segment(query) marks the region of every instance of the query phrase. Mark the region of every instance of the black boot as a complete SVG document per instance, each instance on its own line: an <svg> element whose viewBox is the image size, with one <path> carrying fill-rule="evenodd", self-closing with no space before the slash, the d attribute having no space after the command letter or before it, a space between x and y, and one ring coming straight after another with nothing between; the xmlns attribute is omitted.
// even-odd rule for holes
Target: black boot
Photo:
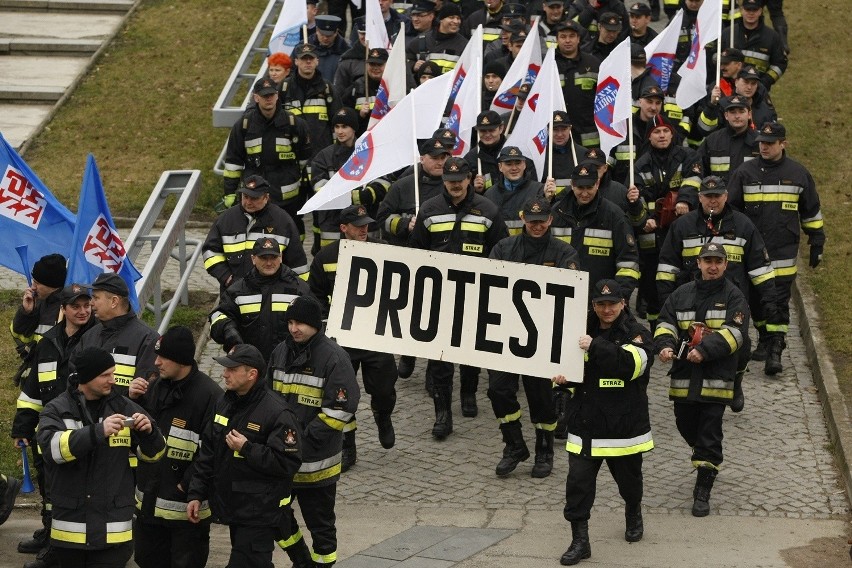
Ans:
<svg viewBox="0 0 852 568"><path fill-rule="evenodd" d="M637 542L642 539L644 532L641 503L634 505L626 505L625 510L626 529L625 532L624 537L627 542Z"/></svg>
<svg viewBox="0 0 852 568"><path fill-rule="evenodd" d="M55 548L48 544L48 545L39 552L33 561L25 563L23 568L50 568L59 566L59 560L58 553Z"/></svg>
<svg viewBox="0 0 852 568"><path fill-rule="evenodd" d="M500 425L505 445L503 452L503 457L498 464L495 471L498 476L505 476L512 472L521 461L525 461L531 456L522 434L522 428L520 422L516 420Z"/></svg>
<svg viewBox="0 0 852 568"><path fill-rule="evenodd" d="M398 378L409 378L413 374L416 358L412 356L401 355L399 359L398 366Z"/></svg>
<svg viewBox="0 0 852 568"><path fill-rule="evenodd" d="M536 429L535 461L531 473L531 477L536 478L544 478L550 475L553 467L554 449L554 436L553 432L540 429Z"/></svg>
<svg viewBox="0 0 852 568"><path fill-rule="evenodd" d="M432 436L438 440L442 440L449 436L453 431L453 427L451 405L451 393L448 387L435 388L433 397L434 401L436 418L432 431Z"/></svg>
<svg viewBox="0 0 852 568"><path fill-rule="evenodd" d="M744 407L744 395L742 387L742 380L744 371L738 371L735 376L734 383L734 389L733 398L730 407L733 413L740 413Z"/></svg>
<svg viewBox="0 0 852 568"><path fill-rule="evenodd" d="M18 553L25 553L36 554L49 544L49 530L46 526L35 531L30 539L19 542L17 547Z"/></svg>
<svg viewBox="0 0 852 568"><path fill-rule="evenodd" d="M341 472L347 472L357 461L357 454L355 438L355 430L344 432L341 462Z"/></svg>
<svg viewBox="0 0 852 568"><path fill-rule="evenodd" d="M382 413L374 412L374 418L377 425L379 440L383 448L388 449L392 448L395 444L395 433L391 418L391 413Z"/></svg>
<svg viewBox="0 0 852 568"><path fill-rule="evenodd" d="M315 568L316 565L313 560L310 550L303 538L286 549L287 554L293 564L293 568Z"/></svg>
<svg viewBox="0 0 852 568"><path fill-rule="evenodd" d="M660 0L651 0L650 4L651 10L651 22L655 22L659 21L660 17Z"/></svg>
<svg viewBox="0 0 852 568"><path fill-rule="evenodd" d="M462 416L467 417L475 417L478 413L476 394L479 379L478 374L474 376L461 376L460 382L461 384L460 393Z"/></svg>
<svg viewBox="0 0 852 568"><path fill-rule="evenodd" d="M591 551L588 530L588 521L571 521L572 537L572 541L569 547L560 559L560 565L575 565L584 559L591 558Z"/></svg>
<svg viewBox="0 0 852 568"><path fill-rule="evenodd" d="M553 398L554 405L557 418L557 425L554 431L554 437L557 439L563 440L567 439L568 429L566 409L570 394L562 389L554 391Z"/></svg>
<svg viewBox="0 0 852 568"><path fill-rule="evenodd" d="M22 481L12 476L0 476L0 502L0 525L2 525L9 517L13 508L22 483ZM37 553L38 550L32 551Z"/></svg>
<svg viewBox="0 0 852 568"><path fill-rule="evenodd" d="M765 361L767 357L769 337L763 328L758 328L758 340L757 345L751 355L751 360L758 361Z"/></svg>
<svg viewBox="0 0 852 568"><path fill-rule="evenodd" d="M783 366L781 362L781 355L786 346L785 340L783 335L773 335L769 340L767 357L764 369L765 374L772 376L777 374L783 370Z"/></svg>
<svg viewBox="0 0 852 568"><path fill-rule="evenodd" d="M696 517L706 517L709 513L709 500L714 481L718 473L716 469L706 466L702 466L697 469L697 475L695 487L693 493L694 502L692 509L692 515Z"/></svg>

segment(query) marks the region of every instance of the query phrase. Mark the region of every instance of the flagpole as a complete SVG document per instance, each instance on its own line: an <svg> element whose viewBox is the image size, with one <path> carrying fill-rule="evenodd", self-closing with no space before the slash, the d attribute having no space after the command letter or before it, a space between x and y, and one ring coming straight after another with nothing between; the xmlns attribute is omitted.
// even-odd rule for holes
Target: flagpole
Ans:
<svg viewBox="0 0 852 568"><path fill-rule="evenodd" d="M553 112L551 108L551 119L548 125L548 138L549 142L548 147L548 168L547 177L548 179L553 177L553 118ZM573 148L573 143L569 138L569 143Z"/></svg>
<svg viewBox="0 0 852 568"><path fill-rule="evenodd" d="M569 132L569 142L573 160L575 166L578 165L577 155L575 145L573 138L573 125Z"/></svg>
<svg viewBox="0 0 852 568"><path fill-rule="evenodd" d="M721 6L721 0L719 0L720 4L718 27L718 33L716 61L716 83L717 88L720 84L721 74L720 67L721 69L722 34L722 24L723 22ZM733 19L731 17L731 30L733 34ZM730 4L733 9L734 0L730 0ZM731 14L733 14L733 10L731 10ZM732 40L734 35L731 35Z"/></svg>
<svg viewBox="0 0 852 568"><path fill-rule="evenodd" d="M420 200L419 175L419 161L415 159L413 164L414 168L414 181L415 203L415 219L419 212ZM412 139L415 150L415 156L419 155L419 150L417 146L416 112L413 109L411 113L412 135Z"/></svg>
<svg viewBox="0 0 852 568"><path fill-rule="evenodd" d="M365 104L369 109L369 90L368 83L369 77L368 70L369 48L369 41L365 36L365 58L364 62L365 66L364 68L365 88L364 86L365 92Z"/></svg>
<svg viewBox="0 0 852 568"><path fill-rule="evenodd" d="M734 34L735 12L735 4L734 0L729 0L730 3L729 8L730 42L730 47L733 48L734 46ZM720 32L720 39L721 37L721 30Z"/></svg>
<svg viewBox="0 0 852 568"><path fill-rule="evenodd" d="M308 42L308 29L307 24L302 25L303 39L303 41L306 45Z"/></svg>
<svg viewBox="0 0 852 568"><path fill-rule="evenodd" d="M634 145L633 120L633 113L631 112L628 116L628 145L630 153L628 157L629 163L629 187L635 186L634 159L636 152Z"/></svg>

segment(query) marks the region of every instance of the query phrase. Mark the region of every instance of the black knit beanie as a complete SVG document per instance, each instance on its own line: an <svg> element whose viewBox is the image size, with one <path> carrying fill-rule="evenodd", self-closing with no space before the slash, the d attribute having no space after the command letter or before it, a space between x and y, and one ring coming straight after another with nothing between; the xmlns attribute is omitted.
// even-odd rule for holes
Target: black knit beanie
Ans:
<svg viewBox="0 0 852 568"><path fill-rule="evenodd" d="M322 308L319 302L311 296L299 296L290 302L285 316L288 321L293 320L304 323L319 330L322 329Z"/></svg>
<svg viewBox="0 0 852 568"><path fill-rule="evenodd" d="M66 258L59 254L50 254L39 259L34 265L32 271L32 278L45 286L52 288L61 288L64 286L67 272L66 265Z"/></svg>
<svg viewBox="0 0 852 568"><path fill-rule="evenodd" d="M92 380L108 369L115 366L115 362L111 354L101 348L95 347L86 347L74 356L72 362L76 370L76 378L78 384L85 384Z"/></svg>
<svg viewBox="0 0 852 568"><path fill-rule="evenodd" d="M184 326L175 326L168 329L165 334L160 337L155 344L154 349L158 355L181 365L187 365L191 366L194 362L195 344L191 330Z"/></svg>

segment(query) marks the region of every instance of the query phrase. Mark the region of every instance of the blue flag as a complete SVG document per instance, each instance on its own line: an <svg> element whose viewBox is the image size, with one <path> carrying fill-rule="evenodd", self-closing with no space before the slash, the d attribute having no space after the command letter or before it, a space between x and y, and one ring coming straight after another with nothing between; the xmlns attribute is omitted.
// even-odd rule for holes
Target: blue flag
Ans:
<svg viewBox="0 0 852 568"><path fill-rule="evenodd" d="M82 183L76 224L71 242L68 270L66 284L76 283L91 284L101 272L116 272L126 283L130 292L129 300L134 311L139 312L139 304L135 289L135 282L141 275L126 256L126 250L115 227L106 199L99 172L94 157L90 154L87 159L87 164Z"/></svg>
<svg viewBox="0 0 852 568"><path fill-rule="evenodd" d="M3 236L3 244L0 248L0 265L27 276L31 273L33 264L45 255L56 253L61 254L67 258L74 229L75 217L50 192L0 133L0 232ZM27 266L23 266L25 257Z"/></svg>

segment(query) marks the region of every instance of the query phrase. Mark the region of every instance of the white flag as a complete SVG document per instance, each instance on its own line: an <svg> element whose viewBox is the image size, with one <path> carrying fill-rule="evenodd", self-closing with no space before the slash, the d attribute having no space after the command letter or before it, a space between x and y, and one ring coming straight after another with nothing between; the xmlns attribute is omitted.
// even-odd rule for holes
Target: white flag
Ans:
<svg viewBox="0 0 852 568"><path fill-rule="evenodd" d="M517 89L524 83L534 83L542 64L541 50L539 34L539 28L536 21L532 25L530 31L516 57L506 74L489 108L498 112L510 111L515 106Z"/></svg>
<svg viewBox="0 0 852 568"><path fill-rule="evenodd" d="M282 52L288 55L292 54L294 46L302 41L302 27L307 24L307 12L305 0L284 0L279 17L274 27L270 40L268 48L270 53Z"/></svg>
<svg viewBox="0 0 852 568"><path fill-rule="evenodd" d="M721 0L705 0L698 11L688 57L678 71L681 81L677 89L676 102L682 109L686 109L701 99L707 94L706 87L707 80L706 55L705 48L707 44L719 38L722 14Z"/></svg>
<svg viewBox="0 0 852 568"><path fill-rule="evenodd" d="M667 91L673 69L677 46L682 24L683 10L679 9L667 27L644 48L648 67L652 76L657 82L663 91Z"/></svg>
<svg viewBox="0 0 852 568"><path fill-rule="evenodd" d="M632 111L631 76L631 58L630 37L620 43L600 65L594 105L594 118L600 137L601 149L605 155L609 155L610 150L625 138L627 133L627 121Z"/></svg>
<svg viewBox="0 0 852 568"><path fill-rule="evenodd" d="M445 126L457 135L457 142L453 152L454 156L465 155L470 148L471 130L476 123L476 118L481 110L482 66L482 27L480 24L472 35L465 49L452 72L454 78L449 97L451 104L450 112Z"/></svg>
<svg viewBox="0 0 852 568"><path fill-rule="evenodd" d="M368 128L372 128L406 95L407 81L404 26L401 26L399 33L390 52L375 99Z"/></svg>
<svg viewBox="0 0 852 568"><path fill-rule="evenodd" d="M391 47L379 2L379 0L366 0L366 11L365 15L366 27L366 39L368 47L384 48L386 49Z"/></svg>
<svg viewBox="0 0 852 568"><path fill-rule="evenodd" d="M366 132L356 140L353 154L334 176L299 210L300 215L316 210L341 209L351 204L351 190L382 176L410 165L419 160L419 153L416 147L416 137L427 138L433 134L445 109L450 76L444 79L439 78L431 79L404 97L373 129Z"/></svg>
<svg viewBox="0 0 852 568"><path fill-rule="evenodd" d="M549 125L552 119L554 110L566 111L566 107L555 60L555 48L550 48L547 52L536 80L533 84L530 92L521 111L515 126L504 146L518 146L524 155L532 160L539 176L543 173L545 160L549 144Z"/></svg>

